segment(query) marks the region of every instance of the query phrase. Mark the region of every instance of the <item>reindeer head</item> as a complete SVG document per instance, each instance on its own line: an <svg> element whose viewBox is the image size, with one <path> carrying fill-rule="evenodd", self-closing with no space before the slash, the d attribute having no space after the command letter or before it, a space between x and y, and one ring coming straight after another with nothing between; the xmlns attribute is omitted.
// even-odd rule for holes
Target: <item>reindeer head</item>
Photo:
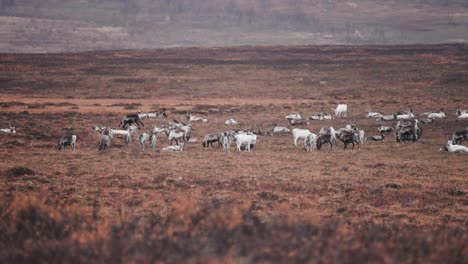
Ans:
<svg viewBox="0 0 468 264"><path fill-rule="evenodd" d="M61 150L64 146L64 140L62 139L60 139L58 143L58 144L57 148L58 146L58 150Z"/></svg>

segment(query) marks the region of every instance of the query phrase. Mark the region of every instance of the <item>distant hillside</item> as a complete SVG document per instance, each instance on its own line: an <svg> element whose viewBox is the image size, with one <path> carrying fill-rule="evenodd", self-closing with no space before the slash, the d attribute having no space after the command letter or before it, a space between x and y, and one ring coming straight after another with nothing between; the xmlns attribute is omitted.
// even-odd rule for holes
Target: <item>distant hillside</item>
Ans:
<svg viewBox="0 0 468 264"><path fill-rule="evenodd" d="M109 49L135 49L186 46L287 45L320 44L391 44L468 42L468 1L462 0L314 0L112 0L43 0L39 1L17 0L0 0L0 52L52 52Z"/></svg>

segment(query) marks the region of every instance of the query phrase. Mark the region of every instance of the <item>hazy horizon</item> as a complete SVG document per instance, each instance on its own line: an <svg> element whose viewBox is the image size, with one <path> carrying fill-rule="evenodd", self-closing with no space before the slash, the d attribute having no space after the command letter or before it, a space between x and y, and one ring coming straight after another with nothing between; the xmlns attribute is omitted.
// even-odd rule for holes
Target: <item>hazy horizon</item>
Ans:
<svg viewBox="0 0 468 264"><path fill-rule="evenodd" d="M468 34L468 3L461 0L417 0L410 3L403 0L356 0L352 1L330 0L260 0L255 2L244 0L171 0L115 0L93 0L71 1L44 0L38 3L23 0L0 0L0 52L66 52L96 50L137 49L149 49L179 47L267 46L282 45L338 45L466 43Z"/></svg>

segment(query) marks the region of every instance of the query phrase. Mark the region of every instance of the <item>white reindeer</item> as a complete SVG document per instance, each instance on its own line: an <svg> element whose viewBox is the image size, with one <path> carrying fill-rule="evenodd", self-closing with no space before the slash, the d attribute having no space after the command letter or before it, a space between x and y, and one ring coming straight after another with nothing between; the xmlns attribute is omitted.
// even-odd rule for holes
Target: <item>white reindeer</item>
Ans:
<svg viewBox="0 0 468 264"><path fill-rule="evenodd" d="M461 145L457 145L453 144L451 140L448 140L446 147L448 152L455 153L468 153L468 147Z"/></svg>
<svg viewBox="0 0 468 264"><path fill-rule="evenodd" d="M208 120L207 119L202 117L194 116L190 113L187 113L186 116L187 121L191 122L198 121L204 122L208 122Z"/></svg>
<svg viewBox="0 0 468 264"><path fill-rule="evenodd" d="M100 126L93 124L92 126L92 130L96 132L102 133L103 131L107 129L107 127L105 126Z"/></svg>
<svg viewBox="0 0 468 264"><path fill-rule="evenodd" d="M238 134L234 136L236 143L237 147L237 151L240 152L242 146L245 146L245 149L250 152L251 148L251 145L256 145L257 135L253 134Z"/></svg>
<svg viewBox="0 0 468 264"><path fill-rule="evenodd" d="M348 109L347 104L338 104L336 108L337 109L332 109L332 112L333 110L335 116L340 117L341 117L341 114L343 114L345 118L347 115L347 113Z"/></svg>
<svg viewBox="0 0 468 264"><path fill-rule="evenodd" d="M151 146L153 151L155 151L157 146L157 137L158 133L151 133L150 138L150 146Z"/></svg>
<svg viewBox="0 0 468 264"><path fill-rule="evenodd" d="M444 118L446 117L445 113L441 108L441 111L439 112L427 112L420 115L427 115L427 118L430 119L437 119Z"/></svg>
<svg viewBox="0 0 468 264"><path fill-rule="evenodd" d="M309 133L311 134L307 135L304 141L304 146L307 152L311 152L316 144L317 140L317 135L313 133Z"/></svg>
<svg viewBox="0 0 468 264"><path fill-rule="evenodd" d="M369 118L379 118L383 117L383 114L379 113L380 112L375 112L368 110L366 113L366 117Z"/></svg>
<svg viewBox="0 0 468 264"><path fill-rule="evenodd" d="M297 143L298 139L305 139L310 133L311 135L311 131L307 129L300 129L296 128L292 130L293 139L294 141L294 145L297 146Z"/></svg>
<svg viewBox="0 0 468 264"><path fill-rule="evenodd" d="M275 134L283 134L288 133L290 132L290 128L289 130L288 128L274 125L274 127L272 129L272 133Z"/></svg>
<svg viewBox="0 0 468 264"><path fill-rule="evenodd" d="M224 123L226 125L238 125L238 122L235 120L231 118L231 119L226 120Z"/></svg>
<svg viewBox="0 0 468 264"><path fill-rule="evenodd" d="M110 129L108 130L108 134L112 140L114 136L115 135L123 135L124 137L124 141L127 146L131 143L131 138L132 133L130 129L128 127L127 130L115 129Z"/></svg>
<svg viewBox="0 0 468 264"><path fill-rule="evenodd" d="M458 114L457 120L468 119L468 113L463 113L459 115Z"/></svg>
<svg viewBox="0 0 468 264"><path fill-rule="evenodd" d="M174 152L181 151L179 152L183 151L184 147L184 144L183 143L179 145L175 145L167 146L162 148L162 151L169 151Z"/></svg>
<svg viewBox="0 0 468 264"><path fill-rule="evenodd" d="M138 138L138 142L140 146L142 151L145 151L146 147L146 144L150 137L151 136L147 133L145 132L141 134L140 134Z"/></svg>
<svg viewBox="0 0 468 264"><path fill-rule="evenodd" d="M302 119L300 115L301 114L291 114L284 117L289 120L290 119L294 120L298 120Z"/></svg>
<svg viewBox="0 0 468 264"><path fill-rule="evenodd" d="M108 135L103 134L99 142L99 151L104 151L108 150L111 144L111 137Z"/></svg>
<svg viewBox="0 0 468 264"><path fill-rule="evenodd" d="M223 151L225 154L229 154L230 150L231 139L229 134L227 133L223 133L222 139L222 143Z"/></svg>
<svg viewBox="0 0 468 264"><path fill-rule="evenodd" d="M464 114L468 114L468 110L464 109L461 109L459 106L456 111L456 115L459 116Z"/></svg>
<svg viewBox="0 0 468 264"><path fill-rule="evenodd" d="M162 112L158 111L160 112L151 112L145 113L139 112L137 113L139 118L141 119L146 118L167 118L167 114L163 110Z"/></svg>
<svg viewBox="0 0 468 264"><path fill-rule="evenodd" d="M16 127L14 126L9 126L9 128L7 129L0 129L0 132L12 134L15 134L16 132Z"/></svg>
<svg viewBox="0 0 468 264"><path fill-rule="evenodd" d="M413 112L410 108L410 110L405 112L406 113L397 114L396 117L397 120L406 119L410 119L415 117Z"/></svg>
<svg viewBox="0 0 468 264"><path fill-rule="evenodd" d="M178 144L179 146L179 141L187 142L187 131L180 129L176 129L178 130L170 130L168 134L166 131L166 133L171 144L172 146L172 142L175 141L177 146Z"/></svg>

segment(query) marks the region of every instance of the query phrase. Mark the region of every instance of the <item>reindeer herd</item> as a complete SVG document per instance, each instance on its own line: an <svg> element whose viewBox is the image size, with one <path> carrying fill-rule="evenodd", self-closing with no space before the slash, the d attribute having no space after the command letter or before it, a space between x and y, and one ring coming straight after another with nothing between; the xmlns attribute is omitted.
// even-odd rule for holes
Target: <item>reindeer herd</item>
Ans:
<svg viewBox="0 0 468 264"><path fill-rule="evenodd" d="M260 128L256 129L240 129L237 121L231 118L223 122L227 126L232 126L237 128L205 135L202 142L202 147L213 147L215 143L218 148L222 148L224 153L230 153L231 142L235 142L237 151L250 151L255 148L258 136L292 134L294 146L298 146L299 140L303 141L305 151L310 152L314 150L320 151L324 145L328 145L331 151L338 141L342 143L346 150L350 144L353 150L357 144L358 150L366 140L375 142L382 141L393 135L397 142L411 141L416 142L420 140L423 134L422 124L432 124L434 120L447 118L444 110L421 113L418 119L411 109L387 115L379 112L367 111L365 117L370 118L375 118L378 122L376 130L378 134L365 138L365 132L353 124L349 124L342 128L335 129L331 126L323 126L316 134L303 127L313 122L334 119L342 116L346 117L348 109L347 104L340 104L329 114L323 111L312 115L307 120L303 119L299 113L284 116L290 127L274 126L268 132ZM137 137L137 141L142 151L146 151L148 143L153 152L157 150L158 135L164 134L171 145L163 147L161 151L183 151L186 144L198 141L192 137L194 122L208 123L208 118L197 116L187 113L184 121L172 120L141 133ZM98 146L99 151L107 151L111 148L112 144L118 137L122 137L125 145L130 145L134 134L143 129L144 125L143 119L169 119L165 111L158 112L129 114L122 117L117 128L93 125L92 130L100 135ZM450 152L461 152L468 153L468 148L462 145L463 141L468 141L468 126L463 130L455 131L444 147L440 149ZM74 151L77 140L77 135L69 135L59 140L58 149L64 151L68 145ZM468 120L468 111L458 108L456 112L457 120ZM10 125L8 129L0 129L0 133L16 134L16 127ZM394 122L388 126L384 124L388 122Z"/></svg>

